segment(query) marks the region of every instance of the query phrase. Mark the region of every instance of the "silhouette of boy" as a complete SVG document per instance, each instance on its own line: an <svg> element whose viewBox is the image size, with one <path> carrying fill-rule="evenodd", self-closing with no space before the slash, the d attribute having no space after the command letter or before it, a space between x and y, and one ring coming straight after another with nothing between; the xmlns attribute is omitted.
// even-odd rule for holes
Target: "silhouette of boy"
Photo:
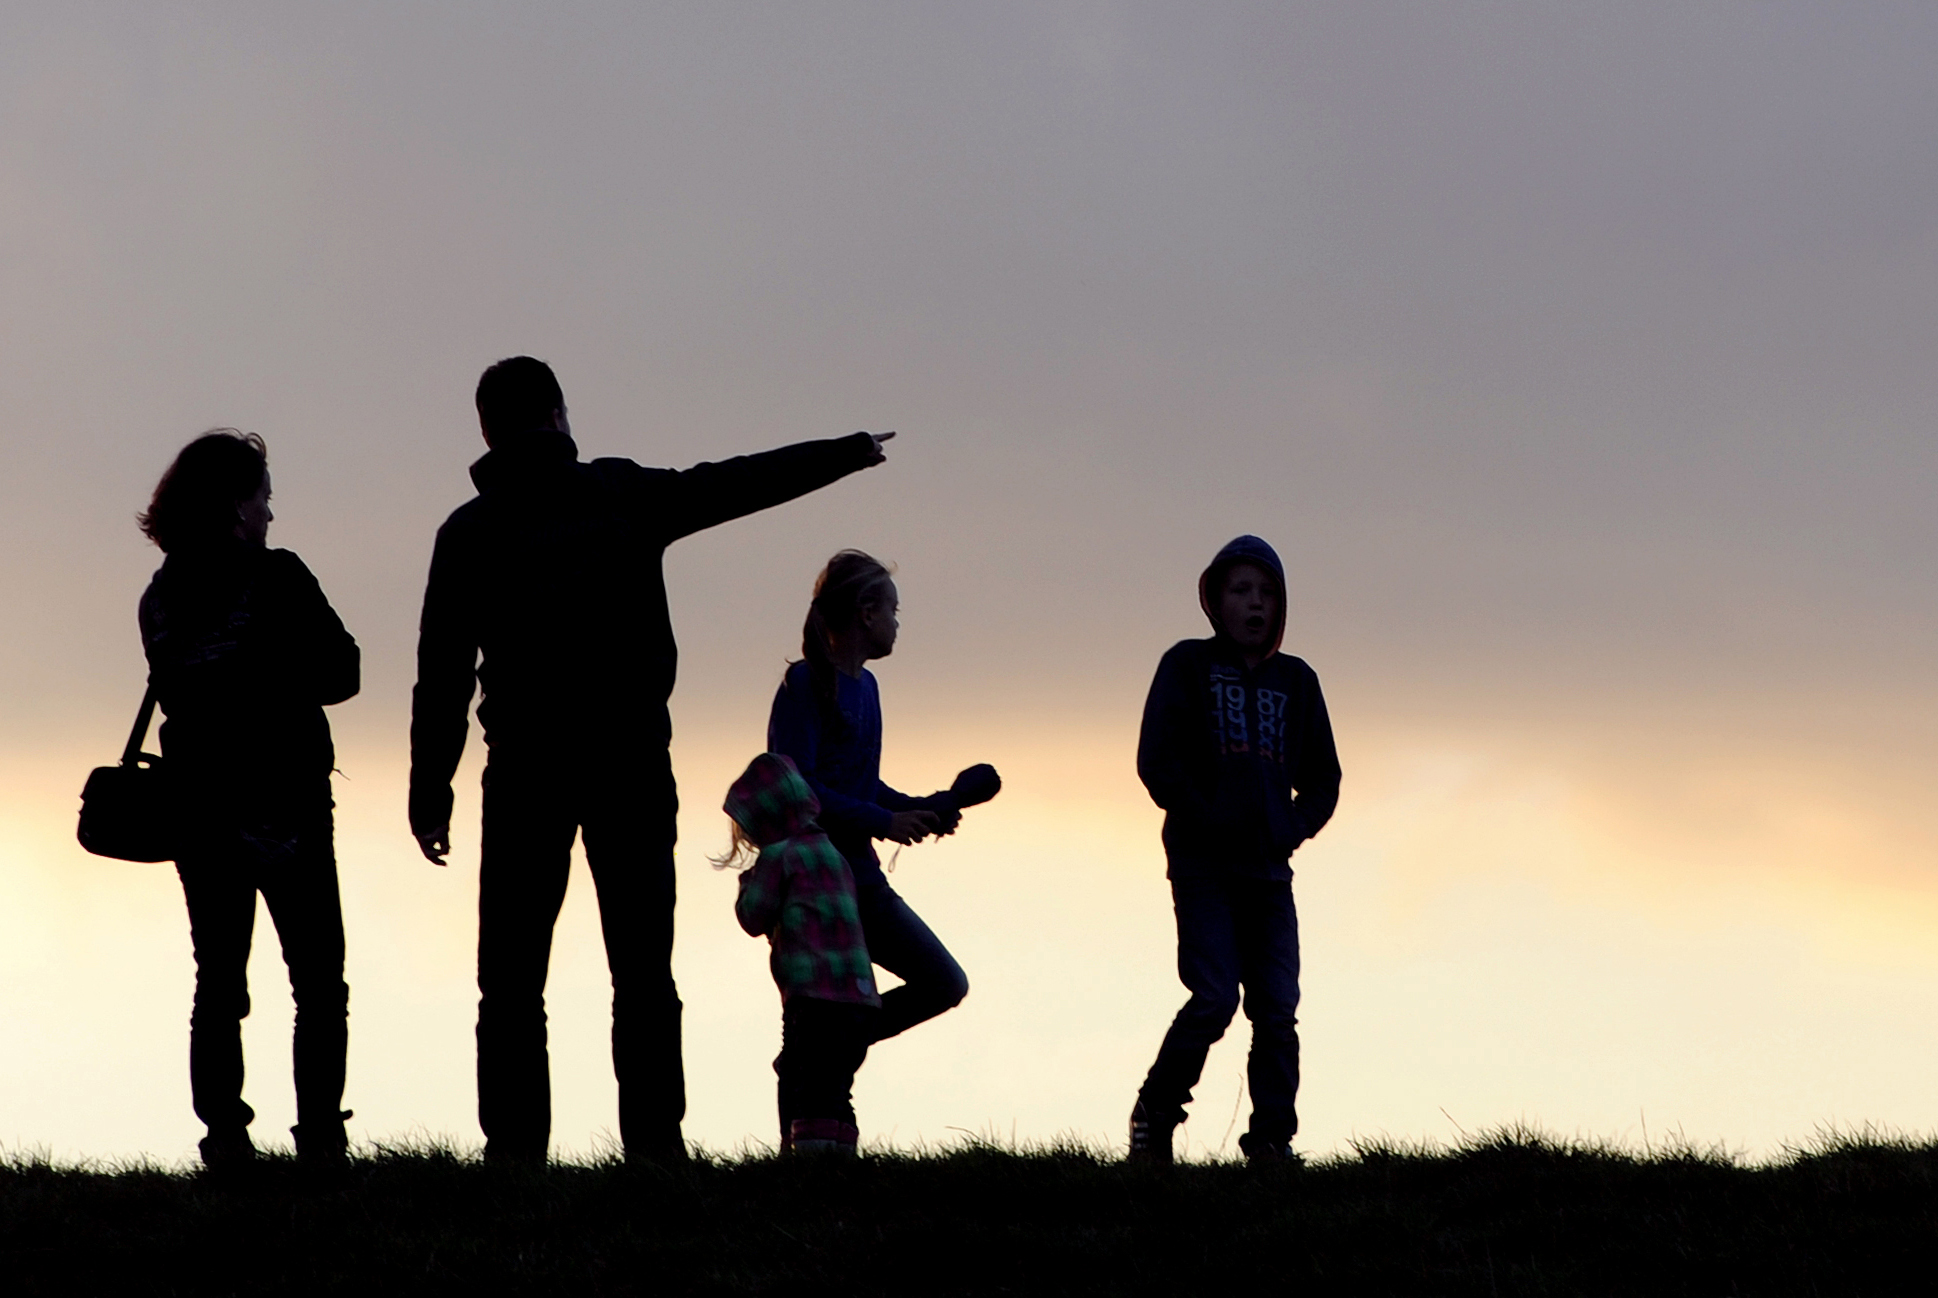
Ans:
<svg viewBox="0 0 1938 1298"><path fill-rule="evenodd" d="M672 975L676 791L668 750L677 657L661 566L666 546L691 533L792 499L881 461L886 434L859 433L675 471L647 468L623 457L579 461L560 387L547 364L523 355L494 363L480 379L475 400L488 452L470 468L479 495L455 511L438 532L422 613L412 720L411 827L426 857L441 866L449 847L453 776L465 742L470 699L482 685L479 718L490 754L485 772L479 908L478 1089L487 1158L541 1162L547 1155L551 1116L544 990L553 931L566 888L572 842L582 835L599 905L613 988L612 1051L619 1088L619 1128L628 1158L684 1158L680 1003Z"/></svg>
<svg viewBox="0 0 1938 1298"><path fill-rule="evenodd" d="M1241 1001L1254 1027L1247 1074L1254 1108L1240 1147L1252 1162L1286 1161L1297 1126L1299 947L1289 859L1296 847L1322 829L1336 806L1341 771L1318 678L1305 661L1279 652L1285 624L1285 571L1275 551L1261 539L1247 534L1225 545L1200 577L1200 603L1215 632L1207 639L1181 641L1162 657L1147 700L1138 747L1138 775L1166 815L1163 832L1178 932L1178 976L1192 995L1169 1029L1132 1112L1131 1158L1169 1163L1173 1139L1212 1044L1222 1037Z"/></svg>

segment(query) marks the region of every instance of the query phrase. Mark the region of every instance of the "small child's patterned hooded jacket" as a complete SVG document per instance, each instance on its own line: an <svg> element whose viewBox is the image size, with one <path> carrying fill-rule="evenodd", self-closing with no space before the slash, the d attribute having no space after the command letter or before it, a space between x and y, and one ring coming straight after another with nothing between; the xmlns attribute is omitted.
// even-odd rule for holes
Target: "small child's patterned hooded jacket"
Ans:
<svg viewBox="0 0 1938 1298"><path fill-rule="evenodd" d="M789 758L766 752L756 758L729 791L724 808L760 851L755 863L741 874L736 910L739 923L751 935L770 938L770 969L784 1001L796 996L877 1006L881 1005L858 913L853 875L849 865L816 824L820 803Z"/></svg>

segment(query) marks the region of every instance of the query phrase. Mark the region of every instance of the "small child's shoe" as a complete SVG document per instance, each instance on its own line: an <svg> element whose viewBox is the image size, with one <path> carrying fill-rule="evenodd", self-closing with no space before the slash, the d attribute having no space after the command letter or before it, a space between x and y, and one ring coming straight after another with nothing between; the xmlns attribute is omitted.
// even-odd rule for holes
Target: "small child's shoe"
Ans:
<svg viewBox="0 0 1938 1298"><path fill-rule="evenodd" d="M1176 1124L1156 1121L1151 1116L1141 1100L1134 1106L1129 1125L1129 1162L1169 1167L1173 1161L1173 1134Z"/></svg>
<svg viewBox="0 0 1938 1298"><path fill-rule="evenodd" d="M856 1156L859 1132L856 1126L837 1119L807 1119L793 1119L790 1132L791 1140L787 1149L794 1154L827 1154L850 1158Z"/></svg>

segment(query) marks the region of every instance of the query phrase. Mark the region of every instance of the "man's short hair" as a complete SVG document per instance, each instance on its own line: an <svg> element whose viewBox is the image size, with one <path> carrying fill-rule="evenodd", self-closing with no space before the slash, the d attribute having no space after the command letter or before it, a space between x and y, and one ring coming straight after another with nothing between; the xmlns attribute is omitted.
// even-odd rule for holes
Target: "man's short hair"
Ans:
<svg viewBox="0 0 1938 1298"><path fill-rule="evenodd" d="M527 356L516 356L501 360L484 370L476 389L475 402L483 432L491 440L526 433L548 423L553 413L564 408L562 390L551 368L543 361Z"/></svg>

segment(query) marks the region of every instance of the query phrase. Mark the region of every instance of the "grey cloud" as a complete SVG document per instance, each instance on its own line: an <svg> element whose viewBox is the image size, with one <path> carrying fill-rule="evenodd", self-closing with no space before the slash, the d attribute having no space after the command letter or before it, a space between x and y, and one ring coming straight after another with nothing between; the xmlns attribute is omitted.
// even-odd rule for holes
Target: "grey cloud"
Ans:
<svg viewBox="0 0 1938 1298"><path fill-rule="evenodd" d="M1365 680L1520 682L1530 689L1858 679L1928 686L1934 627L1932 510L1938 151L1931 138L1938 21L1925 7L1072 5L729 7L336 6L317 9L50 7L27 13L1 61L5 351L7 603L32 610L1 642L19 716L110 687L132 664L131 603L150 562L127 521L175 444L212 422L260 428L278 459L279 538L311 557L370 644L373 697L391 725L407 679L415 594L432 528L466 490L470 381L496 355L530 350L559 364L586 449L673 463L868 425L903 429L892 467L825 499L697 543L673 567L692 695L731 694L783 652L813 555L859 540L897 556L927 631L900 670L942 685L988 678L1034 689L1095 672L1131 692L1166 638L1196 632L1188 575L1230 532L1267 531L1294 557L1315 649Z"/></svg>

